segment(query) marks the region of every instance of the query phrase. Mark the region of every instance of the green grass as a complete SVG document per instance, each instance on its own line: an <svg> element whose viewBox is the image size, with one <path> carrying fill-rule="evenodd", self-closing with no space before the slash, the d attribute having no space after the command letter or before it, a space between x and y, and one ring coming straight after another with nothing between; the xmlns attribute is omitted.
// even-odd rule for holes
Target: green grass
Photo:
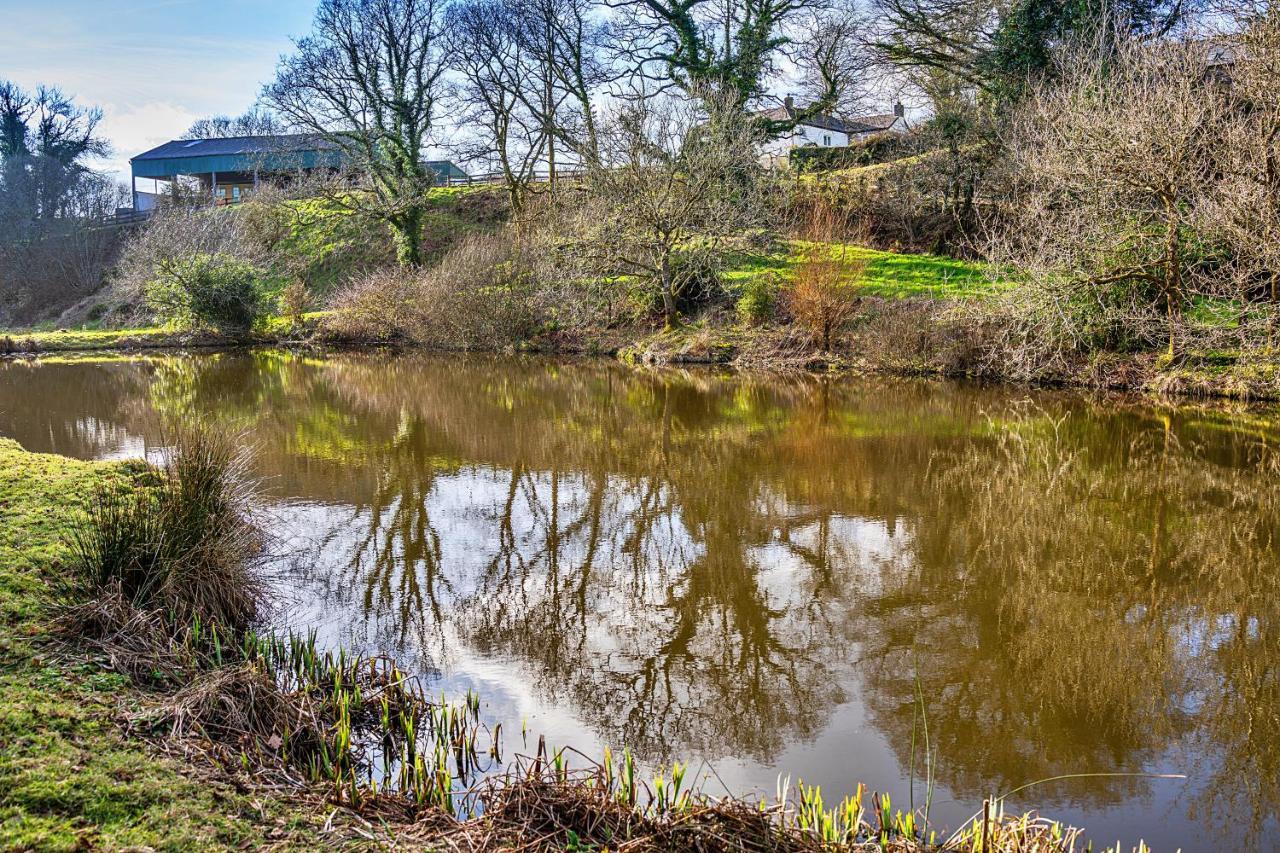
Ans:
<svg viewBox="0 0 1280 853"><path fill-rule="evenodd" d="M862 294L890 298L920 297L946 299L971 299L994 293L998 288L989 280L984 265L956 259L924 254L901 254L849 244L830 244L832 257L842 255L851 261L865 261L866 269L857 286ZM739 284L756 276L774 274L782 284L791 280L807 244L800 241L788 241L782 250L767 254L742 254L736 257L730 269L723 277L728 284Z"/></svg>
<svg viewBox="0 0 1280 853"><path fill-rule="evenodd" d="M20 344L30 343L42 351L90 350L148 346L156 346L173 340L180 331L171 327L154 326L128 329L72 329L57 331L16 331L0 332L0 337L10 337Z"/></svg>
<svg viewBox="0 0 1280 853"><path fill-rule="evenodd" d="M74 850L88 848L208 849L262 843L268 832L301 848L310 845L310 816L291 813L286 802L272 799L261 804L172 760L157 756L142 742L125 739L117 721L121 713L141 700L122 679L87 661L76 663L48 642L54 603L50 591L64 564L69 526L83 508L95 484L106 478L130 478L141 472L138 463L98 464L24 452L15 442L0 439L0 614L0 849Z"/></svg>
<svg viewBox="0 0 1280 853"><path fill-rule="evenodd" d="M22 352L34 350L41 353L136 349L157 349L187 347L198 344L219 345L235 342L211 332L201 332L170 326L152 326L120 329L104 329L84 328L56 331L0 330L0 338L10 337ZM295 330L292 318L273 316L267 318L250 342L257 344L273 343L287 337ZM309 327L333 313L329 311L312 311L302 315L303 324Z"/></svg>

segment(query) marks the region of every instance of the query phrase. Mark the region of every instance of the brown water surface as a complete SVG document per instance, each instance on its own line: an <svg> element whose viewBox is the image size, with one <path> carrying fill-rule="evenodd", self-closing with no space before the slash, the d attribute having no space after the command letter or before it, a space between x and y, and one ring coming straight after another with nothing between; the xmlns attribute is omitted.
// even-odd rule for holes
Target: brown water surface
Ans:
<svg viewBox="0 0 1280 853"><path fill-rule="evenodd" d="M489 720L594 754L627 744L648 766L682 758L714 788L772 792L780 772L821 784L829 802L861 782L910 802L913 732L923 742L922 695L936 787L931 817L945 827L978 810L983 797L1063 774L1182 773L1187 781L1113 775L1043 782L1012 801L1088 828L1097 840L1151 841L1158 851L1273 847L1280 801L1280 504L1275 428L1264 419L1092 402L1076 395L885 379L864 381L631 371L609 363L450 357L306 356L264 352L177 357L0 364L0 432L32 450L96 459L144 455L159 444L162 418L199 416L242 430L257 449L282 575L276 621L364 651L394 653L450 695L478 688ZM922 745L914 761L916 806L925 801Z"/></svg>

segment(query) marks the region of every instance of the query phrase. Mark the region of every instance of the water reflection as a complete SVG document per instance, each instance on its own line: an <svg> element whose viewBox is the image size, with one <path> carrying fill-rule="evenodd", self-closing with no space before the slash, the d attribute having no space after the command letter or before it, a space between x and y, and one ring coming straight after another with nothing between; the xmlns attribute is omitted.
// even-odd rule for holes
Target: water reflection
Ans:
<svg viewBox="0 0 1280 853"><path fill-rule="evenodd" d="M138 440L157 440L159 416L204 416L247 430L258 447L277 515L297 553L288 620L325 625L346 643L395 653L447 677L482 667L564 716L595 742L626 743L650 762L685 756L733 763L741 782L769 788L781 754L836 736L846 758L833 779L829 760L785 768L838 787L859 777L879 788L904 789L919 689L925 697L940 786L958 801L940 810L955 820L984 795L1060 774L1143 769L1189 773L1187 785L1113 776L1042 785L1026 801L1087 824L1105 838L1141 836L1192 850L1222 842L1257 844L1278 820L1280 505L1273 431L1265 424L1094 404L1069 396L899 381L847 382L627 371L608 364L442 358L312 357L259 353L96 364L0 365L0 430L32 448L95 458L137 451ZM858 760L879 750L893 767L867 779Z"/></svg>

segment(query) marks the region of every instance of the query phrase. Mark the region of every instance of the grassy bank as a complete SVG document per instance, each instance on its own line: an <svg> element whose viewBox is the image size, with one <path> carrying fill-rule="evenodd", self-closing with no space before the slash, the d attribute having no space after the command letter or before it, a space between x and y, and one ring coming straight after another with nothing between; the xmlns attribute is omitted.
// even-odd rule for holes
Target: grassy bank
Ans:
<svg viewBox="0 0 1280 853"><path fill-rule="evenodd" d="M328 311L306 312L300 326L286 317L274 317L248 338L232 338L215 332L163 326L112 328L93 322L70 328L35 327L0 331L0 355L116 349L151 349L222 346L240 343L273 343L292 338L307 338L322 330ZM939 300L976 299L993 292L984 267L975 263L930 255L893 253L854 245L832 244L829 253L866 266L856 288L859 295L891 299L925 298ZM355 268L376 263L377 259L352 259L357 245L373 236L348 233L350 215L315 201L294 203L305 226L293 224L279 243L279 252L290 261L285 266L304 268L313 291L322 298ZM787 240L770 252L736 254L720 278L731 296L752 280L765 279L777 298L792 280L807 243ZM455 209L484 198L471 188L438 189L433 197L432 239L442 247L452 244L459 236L485 227ZM632 341L643 336L648 329L639 326L629 331Z"/></svg>
<svg viewBox="0 0 1280 853"><path fill-rule="evenodd" d="M318 839L324 818L285 801L248 796L225 781L159 755L148 744L125 736L120 720L144 701L122 677L83 653L58 647L51 639L54 604L51 593L65 576L65 540L96 484L106 480L129 481L141 472L138 464L97 464L26 452L10 440L0 442L0 587L0 846L9 849L72 850L90 848L180 849L235 846L272 839L305 845Z"/></svg>
<svg viewBox="0 0 1280 853"><path fill-rule="evenodd" d="M837 373L954 376L1006 379L1003 361L989 357L991 328L980 311L964 310L1003 290L982 264L924 254L901 254L848 244L813 244L790 239L765 252L735 254L720 275L724 298L675 329L663 329L641 309L615 306L605 313L616 320L565 326L553 321L517 340L505 328L495 340L485 341L494 318L479 317L480 340L444 345L581 354L617 354L632 364L713 363L744 368L803 369ZM1156 396L1268 401L1280 399L1280 360L1274 354L1217 349L1211 352L1189 351L1172 364L1152 352L1100 352L1080 356L1036 378L1043 383L1152 394ZM248 336L230 337L215 332L165 327L121 329L93 328L0 332L0 356L102 350L137 350L301 343L363 345L407 342L394 334L351 333L336 310L305 313L301 322L274 316ZM816 256L830 256L860 270L846 297L855 304L830 352L820 351L809 331L788 319L787 293L802 266ZM733 306L747 294L767 305L766 318L748 323ZM446 209L488 197L463 193L437 200ZM329 257L336 244L323 240L298 253ZM462 301L460 310L484 313L485 308ZM447 316L440 323L445 326L460 318ZM467 223L457 213L440 214Z"/></svg>
<svg viewBox="0 0 1280 853"><path fill-rule="evenodd" d="M270 317L261 328L242 336L232 336L209 330L187 329L171 326L159 326L128 328L91 328L0 331L0 355L34 355L48 353L206 348L277 344L291 341L312 339L329 312L317 311L304 314L300 322L284 317Z"/></svg>

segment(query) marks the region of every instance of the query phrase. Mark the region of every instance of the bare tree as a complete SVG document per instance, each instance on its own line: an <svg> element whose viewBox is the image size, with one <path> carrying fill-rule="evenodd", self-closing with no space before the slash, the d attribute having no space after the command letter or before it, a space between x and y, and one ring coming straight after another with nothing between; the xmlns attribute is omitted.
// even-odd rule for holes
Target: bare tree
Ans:
<svg viewBox="0 0 1280 853"><path fill-rule="evenodd" d="M875 43L886 58L907 69L940 71L963 82L966 86L1007 98L1019 98L1030 83L1055 71L1054 52L1074 43L1089 42L1112 31L1119 39L1136 38L1159 40L1192 17L1205 3L1200 0L1086 0L1070 3L1024 0L1012 3L995 0L875 0L876 12L882 29Z"/></svg>
<svg viewBox="0 0 1280 853"><path fill-rule="evenodd" d="M548 146L549 134L545 121L530 107L531 59L525 49L521 31L522 25L517 9L505 0L465 0L450 8L446 19L453 66L462 78L459 98L462 108L458 118L467 125L484 129L472 143L475 157L492 158L502 175L514 215L519 217L535 176L535 166Z"/></svg>
<svg viewBox="0 0 1280 853"><path fill-rule="evenodd" d="M1225 126L1218 142L1221 150L1220 175L1207 202L1203 220L1207 233L1230 250L1233 263L1221 266L1221 274L1234 278L1242 306L1264 299L1273 306L1269 312L1253 312L1274 324L1280 323L1280 271L1280 11L1273 7L1244 22L1244 28L1232 38L1215 43L1208 49L1218 53L1210 58L1229 99L1232 120ZM1248 330L1250 312L1243 312L1238 328L1244 333ZM1268 330L1271 346L1276 344L1280 329L1273 326Z"/></svg>
<svg viewBox="0 0 1280 853"><path fill-rule="evenodd" d="M288 132L288 125L270 111L255 106L237 118L223 115L200 119L193 123L183 137L191 139L205 139L279 135Z"/></svg>
<svg viewBox="0 0 1280 853"><path fill-rule="evenodd" d="M56 88L42 86L29 94L10 82L0 81L0 305L8 323L53 316L98 289L119 245L119 232L103 222L120 202L120 189L114 182L92 170L90 159L108 153L107 143L96 134L102 115L100 109L83 107Z"/></svg>
<svg viewBox="0 0 1280 853"><path fill-rule="evenodd" d="M40 86L32 96L10 82L0 81L0 202L12 224L27 227L39 220L51 220L65 217L78 183L93 173L85 161L108 153L108 144L96 134L103 115L99 109L81 107L57 88Z"/></svg>
<svg viewBox="0 0 1280 853"><path fill-rule="evenodd" d="M792 54L799 76L800 93L807 104L824 104L830 113L848 116L862 112L871 94L870 88L879 78L879 60L866 44L867 26L864 16L858 8L851 7L810 11L805 26L807 37L797 43Z"/></svg>
<svg viewBox="0 0 1280 853"><path fill-rule="evenodd" d="M346 159L366 177L368 196L352 196L389 225L402 266L421 263L425 194L437 177L423 159L443 86L444 60L441 5L434 0L321 0L311 35L298 41L295 53L281 61L276 80L264 89L264 102L293 125L321 136L340 149Z"/></svg>
<svg viewBox="0 0 1280 853"><path fill-rule="evenodd" d="M1220 173L1222 129L1235 120L1222 89L1206 77L1205 47L1200 43L1149 45L1126 41L1104 56L1095 51L1075 53L1060 68L1061 83L1041 84L1019 115L1009 154L1017 185L1001 257L1019 266L1026 282L1014 294L1024 313L1010 329L1025 345L1048 355L1102 348L1164 346L1170 359L1182 352L1185 310L1195 296L1231 296L1226 279L1215 272L1203 244L1205 204Z"/></svg>
<svg viewBox="0 0 1280 853"><path fill-rule="evenodd" d="M465 82L461 94L464 124L482 127L484 132L471 142L472 157L491 159L502 173L514 209L518 214L532 188L538 165L545 164L550 191L555 192L558 176L567 161L579 167L598 152L594 99L600 86L610 76L601 58L603 32L587 0L468 0L451 8L448 15L452 63Z"/></svg>
<svg viewBox="0 0 1280 853"><path fill-rule="evenodd" d="M674 87L688 95L713 97L745 111L764 96L784 57L800 65L810 83L821 81L808 105L783 118L756 118L760 129L770 136L788 132L801 122L832 109L840 98L842 72L834 63L847 58L843 50L804 49L813 37L815 15L827 34L821 41L829 46L839 40L827 22L851 12L826 0L737 0L728 3L709 0L613 0L608 4L618 12L617 29L623 55L633 62L641 79L658 83L660 92ZM809 68L817 61L826 65Z"/></svg>
<svg viewBox="0 0 1280 853"><path fill-rule="evenodd" d="M563 146L581 163L597 153L596 107L594 103L598 88L615 75L602 58L608 32L594 13L595 7L590 0L515 0L515 11L523 24L519 32L523 48L533 60L536 72L534 94L529 100L530 109L542 120L548 141L547 161L554 182L556 147Z"/></svg>
<svg viewBox="0 0 1280 853"><path fill-rule="evenodd" d="M602 131L600 138L601 159L592 163L585 185L586 201L574 211L572 226L579 248L598 273L634 276L647 283L660 303L668 326L677 323L681 298L695 281L713 271L730 238L766 222L766 205L758 159L757 138L740 124L740 105L707 97L701 107L690 101L661 97L626 105Z"/></svg>

